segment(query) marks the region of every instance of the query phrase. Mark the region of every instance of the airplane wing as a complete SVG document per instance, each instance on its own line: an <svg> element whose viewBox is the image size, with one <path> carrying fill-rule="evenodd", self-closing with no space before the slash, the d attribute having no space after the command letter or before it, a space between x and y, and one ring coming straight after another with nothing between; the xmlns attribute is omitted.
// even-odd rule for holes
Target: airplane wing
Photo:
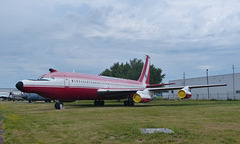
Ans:
<svg viewBox="0 0 240 144"><path fill-rule="evenodd" d="M152 88L148 88L149 91L164 91L175 90L182 89L186 86L177 86L175 87L166 87ZM199 88L213 87L226 86L228 85L226 84L210 84L208 85L196 85L188 86L190 89Z"/></svg>
<svg viewBox="0 0 240 144"><path fill-rule="evenodd" d="M131 94L135 94L138 91L142 91L146 89L150 91L157 92L173 90L177 90L182 89L187 86L177 86L173 87L156 87L150 88L134 89L135 88L131 89L121 89L115 88L117 89L109 88L104 88L100 89L97 91L98 95L102 97L103 98L114 98L118 97L121 98L122 96L126 96ZM188 86L190 89L197 88L214 87L225 86L227 86L227 84L210 84L208 85L196 85Z"/></svg>
<svg viewBox="0 0 240 144"><path fill-rule="evenodd" d="M8 98L9 96L9 92L0 92L0 98Z"/></svg>

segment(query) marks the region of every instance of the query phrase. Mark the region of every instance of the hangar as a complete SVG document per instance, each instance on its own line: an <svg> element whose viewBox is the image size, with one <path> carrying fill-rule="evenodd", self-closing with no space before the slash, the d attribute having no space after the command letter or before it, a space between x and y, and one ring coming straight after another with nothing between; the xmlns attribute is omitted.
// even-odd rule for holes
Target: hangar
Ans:
<svg viewBox="0 0 240 144"><path fill-rule="evenodd" d="M240 73L236 73L234 74L216 75L214 76L191 78L175 80L170 80L169 83L175 83L175 84L171 86L193 85L206 85L207 83L212 84L219 84L226 83L227 85L228 86L222 87L202 88L196 89L192 89L191 91L192 95L191 99L207 99L226 100L232 100L236 99L239 100L240 98ZM172 99L178 98L177 93L178 91L177 90L173 91L169 91L168 95L164 94L163 98L167 98Z"/></svg>

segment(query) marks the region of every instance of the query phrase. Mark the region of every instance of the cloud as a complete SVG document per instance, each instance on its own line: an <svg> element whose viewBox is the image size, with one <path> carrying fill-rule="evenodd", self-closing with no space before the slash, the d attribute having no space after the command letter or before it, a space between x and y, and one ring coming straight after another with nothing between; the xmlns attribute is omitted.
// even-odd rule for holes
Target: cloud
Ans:
<svg viewBox="0 0 240 144"><path fill-rule="evenodd" d="M72 71L73 69L82 72L97 74L117 61L124 62L134 58L144 58L144 54L148 54L152 57L152 61L157 67L161 67L166 74L167 81L169 79L182 77L182 72L187 71L193 74L190 76L199 76L207 66L214 74L225 73L229 72L228 66L239 62L238 55L239 51L240 27L240 6L238 0L222 1L200 1L202 2L173 0L153 1L112 1L107 0L101 1L57 0L32 1L28 0L18 1L9 1L3 0L0 6L0 41L1 55L0 59L1 79L0 87L5 87L4 82L9 81L4 77L9 77L9 73L12 77L11 83L13 84L21 78L37 77L47 72L50 66L62 71Z"/></svg>

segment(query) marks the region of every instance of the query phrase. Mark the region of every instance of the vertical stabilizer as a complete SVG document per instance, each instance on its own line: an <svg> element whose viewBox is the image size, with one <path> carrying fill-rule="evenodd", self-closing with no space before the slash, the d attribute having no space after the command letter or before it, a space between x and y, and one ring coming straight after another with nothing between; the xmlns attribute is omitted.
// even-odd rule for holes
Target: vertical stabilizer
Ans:
<svg viewBox="0 0 240 144"><path fill-rule="evenodd" d="M150 80L150 64L151 66L150 59L150 58L147 54L146 56L146 60L142 70L142 72L139 79L138 80L138 81L144 83L142 84L148 85Z"/></svg>

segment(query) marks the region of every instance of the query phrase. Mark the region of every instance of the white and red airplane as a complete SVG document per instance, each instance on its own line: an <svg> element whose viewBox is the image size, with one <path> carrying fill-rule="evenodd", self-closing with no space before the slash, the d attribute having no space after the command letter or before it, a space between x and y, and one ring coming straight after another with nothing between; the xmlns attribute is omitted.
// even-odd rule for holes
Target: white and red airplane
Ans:
<svg viewBox="0 0 240 144"><path fill-rule="evenodd" d="M150 76L150 58L147 54L146 60L139 79L137 81L133 80L122 79L98 75L94 75L84 74L72 72L60 72L54 69L49 69L50 73L42 75L39 79L35 80L24 80L20 81L16 84L16 88L22 92L31 93L36 93L46 98L57 100L55 104L56 109L63 109L63 102L71 102L77 100L95 100L94 103L96 105L104 105L104 100L121 99L126 99L123 104L126 106L134 106L134 103L140 103L149 102L153 96L155 92L170 90L175 90L180 89L177 95L181 98L190 98L191 94L190 89L193 88L214 87L219 86L226 86L226 84L199 85L191 86L164 87L161 86L170 84L159 84L151 85L149 84Z"/></svg>

